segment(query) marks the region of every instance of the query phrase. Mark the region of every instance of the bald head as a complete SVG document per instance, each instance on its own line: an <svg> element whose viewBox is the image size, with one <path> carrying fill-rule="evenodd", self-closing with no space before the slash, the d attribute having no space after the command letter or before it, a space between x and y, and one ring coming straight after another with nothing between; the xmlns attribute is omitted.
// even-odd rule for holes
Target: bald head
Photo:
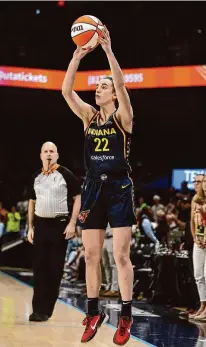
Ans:
<svg viewBox="0 0 206 347"><path fill-rule="evenodd" d="M42 153L45 149L46 148L52 148L53 150L53 151L57 152L57 148L55 144L52 142L48 142L50 141L46 142L42 145L41 150Z"/></svg>
<svg viewBox="0 0 206 347"><path fill-rule="evenodd" d="M43 165L43 168L44 166L45 170L48 170L48 164L51 169L55 164L56 164L59 157L59 155L57 151L57 146L52 142L46 142L42 145L41 150L40 157L42 161Z"/></svg>

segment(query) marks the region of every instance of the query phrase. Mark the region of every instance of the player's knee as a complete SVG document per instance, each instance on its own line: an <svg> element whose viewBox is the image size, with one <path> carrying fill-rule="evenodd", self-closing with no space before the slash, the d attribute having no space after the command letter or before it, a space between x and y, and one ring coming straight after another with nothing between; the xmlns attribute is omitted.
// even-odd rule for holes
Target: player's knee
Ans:
<svg viewBox="0 0 206 347"><path fill-rule="evenodd" d="M88 264L96 264L100 263L101 256L100 252L99 252L94 249L88 249L90 250L85 250L85 262Z"/></svg>
<svg viewBox="0 0 206 347"><path fill-rule="evenodd" d="M122 253L118 251L119 252L115 252L114 255L115 262L117 266L118 268L118 266L125 267L127 264L129 260L129 257L127 253Z"/></svg>

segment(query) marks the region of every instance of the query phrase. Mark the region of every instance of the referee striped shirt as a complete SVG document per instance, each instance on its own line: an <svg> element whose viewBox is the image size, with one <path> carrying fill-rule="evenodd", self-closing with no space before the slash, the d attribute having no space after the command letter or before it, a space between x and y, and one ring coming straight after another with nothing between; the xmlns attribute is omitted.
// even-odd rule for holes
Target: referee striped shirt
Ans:
<svg viewBox="0 0 206 347"><path fill-rule="evenodd" d="M34 214L38 216L44 218L54 218L59 215L69 214L71 212L73 203L73 197L80 194L80 186L79 182L72 172L63 166L59 166L56 170L46 175L42 170L38 170L32 177L29 199L36 201Z"/></svg>

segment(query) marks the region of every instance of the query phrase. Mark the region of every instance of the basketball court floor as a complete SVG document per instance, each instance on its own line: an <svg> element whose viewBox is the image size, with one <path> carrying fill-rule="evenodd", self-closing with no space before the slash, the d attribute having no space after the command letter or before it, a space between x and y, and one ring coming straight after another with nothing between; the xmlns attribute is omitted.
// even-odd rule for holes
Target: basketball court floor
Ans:
<svg viewBox="0 0 206 347"><path fill-rule="evenodd" d="M5 274L0 273L0 323L1 327L0 332L0 347L75 347L82 346L80 340L84 329L81 323L84 317L83 312L61 301L57 303L54 316L47 322L39 323L31 323L27 320L31 311L31 306L32 288L20 282ZM114 331L107 323L98 332L94 339L86 345L98 347L105 347L113 345L112 340ZM149 345L142 341L132 338L131 338L127 345L130 347L143 347Z"/></svg>
<svg viewBox="0 0 206 347"><path fill-rule="evenodd" d="M80 341L84 327L80 324L84 317L85 299L81 294L78 294L78 288L73 289L63 284L60 293L60 298L57 303L54 314L49 321L40 323L30 323L28 319L31 309L32 289L31 284L31 277L27 276L20 271L4 271L0 272L0 347L74 347L83 346ZM206 347L206 323L193 323L179 318L177 312L172 312L170 308L154 306L139 302L133 303L133 315L134 321L131 338L126 345L128 347L144 347L148 346L165 347ZM88 346L101 347L106 347L115 346L112 340L118 320L120 308L120 303L114 299L105 299L100 301L101 306L106 310L110 317L109 323L101 327L94 339L87 343Z"/></svg>

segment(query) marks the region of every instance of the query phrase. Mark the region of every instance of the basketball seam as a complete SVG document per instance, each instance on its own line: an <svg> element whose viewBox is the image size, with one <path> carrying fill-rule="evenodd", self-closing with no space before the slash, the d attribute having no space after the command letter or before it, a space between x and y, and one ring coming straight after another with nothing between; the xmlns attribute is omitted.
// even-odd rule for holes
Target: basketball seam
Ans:
<svg viewBox="0 0 206 347"><path fill-rule="evenodd" d="M87 15L84 17L88 16L90 20L92 20L94 24L83 22L82 23L86 24L90 24L96 26L97 26L98 22L99 24L99 19L97 24L93 19L94 18L89 17L92 15ZM74 24L78 24L79 22L74 21L72 25L73 27ZM83 17L85 16L82 16L79 18Z"/></svg>
<svg viewBox="0 0 206 347"><path fill-rule="evenodd" d="M79 33L75 36L72 37L72 39L77 37L78 36L90 31L93 31L95 34L96 30L95 31L93 29L92 30L90 29L88 30L87 30L81 33ZM93 36L92 35L92 37L93 37ZM91 39L90 38L90 40L91 40Z"/></svg>
<svg viewBox="0 0 206 347"><path fill-rule="evenodd" d="M97 26L97 25L99 21L99 19L97 23L95 22L93 18L89 17L92 15L87 15L90 19L91 20L95 23L95 26Z"/></svg>
<svg viewBox="0 0 206 347"><path fill-rule="evenodd" d="M94 31L94 33L93 35L90 39L86 44L88 44L91 41L95 33L98 31ZM98 43L98 41L97 42L96 45L92 48L95 49L97 47L99 43ZM98 34L98 33L97 33ZM98 35L99 36L99 35ZM84 46L84 45L83 46Z"/></svg>
<svg viewBox="0 0 206 347"><path fill-rule="evenodd" d="M91 39L88 42L89 43L92 39L93 37L97 31L94 31L93 35L92 36ZM97 34L98 34L98 33ZM98 35L99 36L99 35Z"/></svg>

